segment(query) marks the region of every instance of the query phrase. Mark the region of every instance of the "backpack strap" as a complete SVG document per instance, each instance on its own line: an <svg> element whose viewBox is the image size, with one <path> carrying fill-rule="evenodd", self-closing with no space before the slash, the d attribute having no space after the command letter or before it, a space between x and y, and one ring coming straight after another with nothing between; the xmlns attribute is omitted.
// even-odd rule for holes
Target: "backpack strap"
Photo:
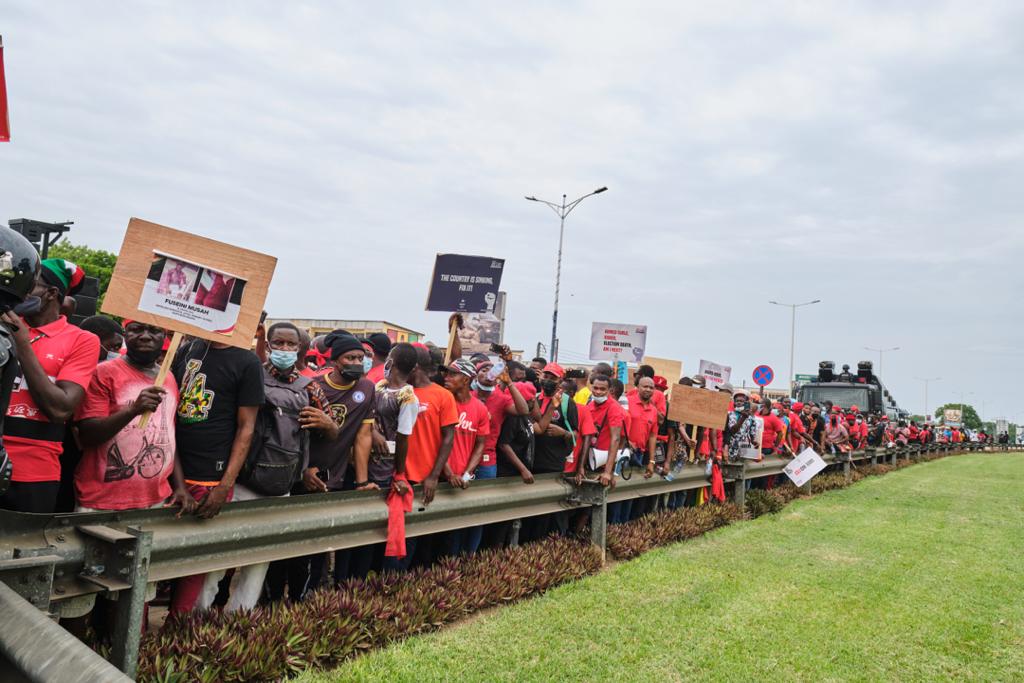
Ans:
<svg viewBox="0 0 1024 683"><path fill-rule="evenodd" d="M572 440L572 449L575 450L576 444L576 437L575 430L572 428L568 418L569 407L572 400L567 394L563 393L561 399L561 411L564 428L570 433Z"/></svg>

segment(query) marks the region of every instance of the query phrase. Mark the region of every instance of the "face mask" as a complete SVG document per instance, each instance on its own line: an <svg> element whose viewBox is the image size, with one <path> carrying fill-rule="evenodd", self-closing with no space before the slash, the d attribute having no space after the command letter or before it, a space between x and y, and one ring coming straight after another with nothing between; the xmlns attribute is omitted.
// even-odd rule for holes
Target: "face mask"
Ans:
<svg viewBox="0 0 1024 683"><path fill-rule="evenodd" d="M392 365L391 360L385 363L383 371L383 376L385 379L389 379L391 373Z"/></svg>
<svg viewBox="0 0 1024 683"><path fill-rule="evenodd" d="M364 357L363 364L363 372L368 373L372 369L373 365L373 358L366 356L368 357Z"/></svg>
<svg viewBox="0 0 1024 683"><path fill-rule="evenodd" d="M340 373L344 379L352 381L357 380L363 376L363 363L344 364L340 365Z"/></svg>
<svg viewBox="0 0 1024 683"><path fill-rule="evenodd" d="M772 409L771 412L772 415L778 416L779 414L779 410L777 409Z"/></svg>
<svg viewBox="0 0 1024 683"><path fill-rule="evenodd" d="M280 370L286 370L294 366L297 360L298 355L296 351L277 350L270 350L269 359L273 366Z"/></svg>
<svg viewBox="0 0 1024 683"><path fill-rule="evenodd" d="M130 346L126 352L127 358L137 365L142 367L146 367L156 362L162 352L162 349L158 348L148 352L133 351Z"/></svg>
<svg viewBox="0 0 1024 683"><path fill-rule="evenodd" d="M553 395L556 390L558 385L557 381L553 380L545 380L541 382L541 388L544 394L549 397Z"/></svg>
<svg viewBox="0 0 1024 683"><path fill-rule="evenodd" d="M606 395L604 396L592 396L592 401L597 404L602 404L606 401L608 397Z"/></svg>
<svg viewBox="0 0 1024 683"><path fill-rule="evenodd" d="M13 307L13 312L18 315L23 316L33 315L39 312L42 307L42 299L37 296L27 296L24 301Z"/></svg>
<svg viewBox="0 0 1024 683"><path fill-rule="evenodd" d="M486 394L493 392L494 386L487 386L481 385L478 381L474 379L471 383L471 388L475 391Z"/></svg>
<svg viewBox="0 0 1024 683"><path fill-rule="evenodd" d="M120 353L112 351L107 351L106 358L107 361L114 360L120 357Z"/></svg>

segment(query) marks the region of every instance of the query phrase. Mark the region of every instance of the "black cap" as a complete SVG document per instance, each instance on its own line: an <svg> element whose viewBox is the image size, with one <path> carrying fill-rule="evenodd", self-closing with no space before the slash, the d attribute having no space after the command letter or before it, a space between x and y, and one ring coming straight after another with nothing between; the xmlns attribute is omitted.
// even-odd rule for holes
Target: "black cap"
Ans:
<svg viewBox="0 0 1024 683"><path fill-rule="evenodd" d="M361 340L370 345L373 349L375 354L381 356L387 356L391 349L392 343L388 335L384 333L374 333Z"/></svg>

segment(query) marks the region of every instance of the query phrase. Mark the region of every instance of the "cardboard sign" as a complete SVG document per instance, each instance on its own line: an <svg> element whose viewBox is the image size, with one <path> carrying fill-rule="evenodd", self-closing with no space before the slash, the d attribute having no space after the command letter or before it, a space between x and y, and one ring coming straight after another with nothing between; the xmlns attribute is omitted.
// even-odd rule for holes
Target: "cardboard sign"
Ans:
<svg viewBox="0 0 1024 683"><path fill-rule="evenodd" d="M639 363L643 357L646 344L646 325L641 325L595 322L592 326L592 331L589 358L596 361L606 361L619 360Z"/></svg>
<svg viewBox="0 0 1024 683"><path fill-rule="evenodd" d="M177 332L246 349L251 347L277 260L277 258L136 218L131 218L102 307L102 312L159 326Z"/></svg>
<svg viewBox="0 0 1024 683"><path fill-rule="evenodd" d="M807 448L799 454L784 468L784 472L796 486L802 486L827 466L824 460L811 448Z"/></svg>
<svg viewBox="0 0 1024 683"><path fill-rule="evenodd" d="M682 377L683 365L682 361L671 359L645 356L641 362L653 367L656 375L665 377L668 383L670 390L677 381Z"/></svg>
<svg viewBox="0 0 1024 683"><path fill-rule="evenodd" d="M698 374L704 377L705 381L705 387L708 389L716 389L723 384L729 382L731 374L731 366L726 366L702 359L700 361Z"/></svg>
<svg viewBox="0 0 1024 683"><path fill-rule="evenodd" d="M478 352L479 353L491 354L490 344L503 344L504 311L507 296L505 292L499 292L494 312L478 313L470 313L463 315L464 327L458 330L458 335L464 357Z"/></svg>
<svg viewBox="0 0 1024 683"><path fill-rule="evenodd" d="M668 410L668 419L683 424L688 424L717 429L724 429L732 398L728 393L713 391L709 391L705 389L676 384L672 389Z"/></svg>
<svg viewBox="0 0 1024 683"><path fill-rule="evenodd" d="M494 313L504 264L504 260L490 257L453 254L437 254L425 310L432 311L469 313Z"/></svg>

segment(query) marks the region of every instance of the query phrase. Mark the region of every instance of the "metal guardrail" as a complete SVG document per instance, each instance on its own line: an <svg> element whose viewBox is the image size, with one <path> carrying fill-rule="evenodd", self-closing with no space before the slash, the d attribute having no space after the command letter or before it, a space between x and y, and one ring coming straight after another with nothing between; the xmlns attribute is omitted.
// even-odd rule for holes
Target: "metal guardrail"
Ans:
<svg viewBox="0 0 1024 683"><path fill-rule="evenodd" d="M146 583L256 563L378 543L386 539L387 509L377 492L339 492L231 503L215 519L176 518L174 510L157 510L41 515L0 511L0 609L42 636L27 640L17 635L22 629L0 629L0 675L16 670L34 680L59 680L50 666L58 651L65 664L74 656L90 674L85 680L124 680L105 677L118 669L101 674L98 657L45 616L57 602L76 596L107 591L119 591L112 660L129 677L135 672ZM636 473L628 480L619 479L611 492L588 480L578 487L559 475L538 475L534 484L525 486L517 478L477 481L465 491L441 485L430 507L416 506L406 517L406 535L412 537L573 509L590 510L592 542L604 549L607 503L700 488L708 485L703 466L688 464L670 481L658 476L647 479ZM947 453L982 450L974 444L932 446L860 451L824 459L848 473L855 463L915 459L928 452ZM743 506L746 480L781 474L789 459L768 457L761 461L725 466L724 477L737 504ZM58 639L42 620L63 634ZM1019 446L993 448L1019 451Z"/></svg>

